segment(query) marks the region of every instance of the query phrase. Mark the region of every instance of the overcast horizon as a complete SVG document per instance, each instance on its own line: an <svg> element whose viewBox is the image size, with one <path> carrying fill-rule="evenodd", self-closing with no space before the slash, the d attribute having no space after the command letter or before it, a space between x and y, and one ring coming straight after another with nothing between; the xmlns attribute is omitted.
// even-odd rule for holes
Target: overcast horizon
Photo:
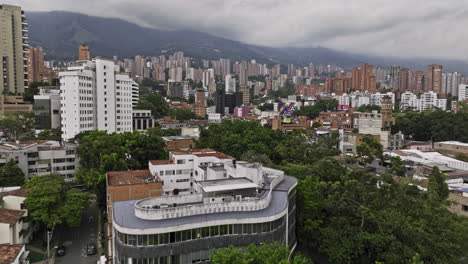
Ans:
<svg viewBox="0 0 468 264"><path fill-rule="evenodd" d="M144 26L172 30L194 30L250 44L275 47L312 47L321 46L348 52L369 55L404 57L418 57L465 60L468 58L465 46L468 41L468 35L464 34L464 26L468 25L468 4L462 0L431 1L415 0L396 0L391 3L381 0L358 0L345 2L337 0L317 0L312 3L295 0L229 0L225 1L209 0L186 1L180 0L142 0L135 4L127 0L112 0L96 1L84 0L79 2L55 0L3 0L7 4L18 5L27 11L70 11L94 16L118 18Z"/></svg>

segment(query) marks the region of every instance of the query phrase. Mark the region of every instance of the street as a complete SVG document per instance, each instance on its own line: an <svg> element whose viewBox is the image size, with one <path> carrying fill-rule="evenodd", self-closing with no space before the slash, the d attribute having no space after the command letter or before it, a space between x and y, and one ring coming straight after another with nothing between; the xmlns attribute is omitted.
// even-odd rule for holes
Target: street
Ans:
<svg viewBox="0 0 468 264"><path fill-rule="evenodd" d="M96 264L99 256L99 250L95 250L97 251L95 255L86 256L86 245L91 242L97 246L98 244L97 237L98 239L98 208L94 202L93 204L88 210L83 213L80 227L63 227L57 230L54 235L53 240L58 241L58 243L54 243L54 245L64 245L66 248L66 254L61 257L56 257L56 263L61 264L61 263L66 264ZM88 219L92 218L91 224Z"/></svg>

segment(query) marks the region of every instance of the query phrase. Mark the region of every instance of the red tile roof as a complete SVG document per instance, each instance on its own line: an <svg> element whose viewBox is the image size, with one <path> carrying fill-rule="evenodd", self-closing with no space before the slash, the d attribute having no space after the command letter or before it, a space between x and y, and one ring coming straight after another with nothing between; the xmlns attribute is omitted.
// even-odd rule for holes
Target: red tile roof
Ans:
<svg viewBox="0 0 468 264"><path fill-rule="evenodd" d="M14 245L6 244L0 244L0 264L11 264L17 257L23 246L23 244L12 244Z"/></svg>
<svg viewBox="0 0 468 264"><path fill-rule="evenodd" d="M137 170L133 171L126 171L108 172L107 174L107 178L108 186L128 185L137 184L144 184L146 180L155 178L154 177L149 170Z"/></svg>
<svg viewBox="0 0 468 264"><path fill-rule="evenodd" d="M6 192L0 193L0 195L9 196L7 195L22 197L26 198L27 196L27 191L30 189L25 188L21 188L19 189Z"/></svg>
<svg viewBox="0 0 468 264"><path fill-rule="evenodd" d="M10 224L14 224L18 222L25 212L26 211L16 210L12 210L8 209L0 208L0 223Z"/></svg>

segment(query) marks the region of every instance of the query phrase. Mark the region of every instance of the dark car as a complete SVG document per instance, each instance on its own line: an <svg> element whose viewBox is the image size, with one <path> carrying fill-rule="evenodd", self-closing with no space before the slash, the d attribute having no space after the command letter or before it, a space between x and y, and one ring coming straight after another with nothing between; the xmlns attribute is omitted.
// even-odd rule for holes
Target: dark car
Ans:
<svg viewBox="0 0 468 264"><path fill-rule="evenodd" d="M64 246L60 246L57 248L56 255L59 256L64 256L66 251L65 247Z"/></svg>
<svg viewBox="0 0 468 264"><path fill-rule="evenodd" d="M96 245L93 243L89 243L87 244L86 253L88 255L95 255L97 250L96 249Z"/></svg>

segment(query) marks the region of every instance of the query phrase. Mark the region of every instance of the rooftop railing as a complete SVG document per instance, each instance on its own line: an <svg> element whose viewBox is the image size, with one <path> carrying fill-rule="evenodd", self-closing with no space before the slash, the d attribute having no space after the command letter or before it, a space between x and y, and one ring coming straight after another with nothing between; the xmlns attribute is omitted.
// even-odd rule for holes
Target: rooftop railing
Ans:
<svg viewBox="0 0 468 264"><path fill-rule="evenodd" d="M203 203L203 194L197 194L173 196L168 196L144 199L135 203L135 214L137 218L148 220L155 220L168 219L189 216L208 214L212 213L235 212L255 211L262 210L268 207L272 198L272 193L274 189L284 178L284 173L273 169L269 169L263 173L274 173L274 175L268 175L268 178L271 179L267 197L262 198L254 197L244 197L240 200L234 199L231 201L212 203Z"/></svg>

